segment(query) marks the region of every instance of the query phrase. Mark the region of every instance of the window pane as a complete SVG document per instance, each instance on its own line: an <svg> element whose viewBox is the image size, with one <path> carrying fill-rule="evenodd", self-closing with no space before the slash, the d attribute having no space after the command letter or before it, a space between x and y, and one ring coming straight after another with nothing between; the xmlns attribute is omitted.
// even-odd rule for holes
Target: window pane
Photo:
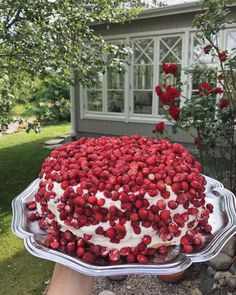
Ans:
<svg viewBox="0 0 236 295"><path fill-rule="evenodd" d="M176 76L170 75L169 74L168 80L165 74L162 69L162 65L160 65L159 70L160 75L159 78L159 84L161 84L165 82L168 85L174 85L177 83L175 82L180 82L181 78L181 65L179 64L177 64L178 68L178 71Z"/></svg>
<svg viewBox="0 0 236 295"><path fill-rule="evenodd" d="M227 49L228 51L232 51L236 50L236 31L231 31L233 32L228 32L227 37Z"/></svg>
<svg viewBox="0 0 236 295"><path fill-rule="evenodd" d="M151 39L142 39L140 40L135 40L134 43L134 61L136 64L143 63L152 63L153 59L154 49L154 41Z"/></svg>
<svg viewBox="0 0 236 295"><path fill-rule="evenodd" d="M102 91L98 90L88 90L87 93L87 110L90 111L96 111L101 112L102 110Z"/></svg>
<svg viewBox="0 0 236 295"><path fill-rule="evenodd" d="M140 64L141 65L148 64L152 64L152 60L151 62L150 59L146 56L148 55L143 54L138 58L140 59L136 60L135 64Z"/></svg>
<svg viewBox="0 0 236 295"><path fill-rule="evenodd" d="M103 80L103 74L100 72L99 72L95 74L93 78L95 82L95 86L94 84L93 88L100 89L102 88Z"/></svg>
<svg viewBox="0 0 236 295"><path fill-rule="evenodd" d="M124 91L108 91L108 97L107 95L108 105L108 112L114 112L123 113L124 111Z"/></svg>
<svg viewBox="0 0 236 295"><path fill-rule="evenodd" d="M109 70L107 73L108 87L108 89L124 89L124 73L122 72L119 73L119 72L113 70Z"/></svg>
<svg viewBox="0 0 236 295"><path fill-rule="evenodd" d="M162 63L176 63L178 61L174 53L170 52L162 59Z"/></svg>
<svg viewBox="0 0 236 295"><path fill-rule="evenodd" d="M153 66L134 66L134 89L152 89L153 85Z"/></svg>
<svg viewBox="0 0 236 295"><path fill-rule="evenodd" d="M182 53L182 37L178 36L179 37L165 37L161 39L160 46L160 60L162 63L179 62L181 61Z"/></svg>
<svg viewBox="0 0 236 295"><path fill-rule="evenodd" d="M152 92L150 91L134 91L134 113L147 114L152 114Z"/></svg>
<svg viewBox="0 0 236 295"><path fill-rule="evenodd" d="M211 63L213 62L213 58L212 58L211 54L205 54L203 50L204 47L203 42L203 41L196 38L194 38L194 42L193 63L204 63L206 64Z"/></svg>
<svg viewBox="0 0 236 295"><path fill-rule="evenodd" d="M193 63L197 64L201 63L208 64L213 63L217 63L218 61L218 59L215 55L215 57L210 54L205 54L204 51L204 47L210 43L203 37L205 36L200 37L194 36L194 40L193 57ZM219 42L219 35L215 35L212 40L215 45L216 43L216 46Z"/></svg>
<svg viewBox="0 0 236 295"><path fill-rule="evenodd" d="M162 42L165 43L165 46L169 46L167 47L172 48L178 40L180 37L178 36L174 37L166 37L162 38Z"/></svg>

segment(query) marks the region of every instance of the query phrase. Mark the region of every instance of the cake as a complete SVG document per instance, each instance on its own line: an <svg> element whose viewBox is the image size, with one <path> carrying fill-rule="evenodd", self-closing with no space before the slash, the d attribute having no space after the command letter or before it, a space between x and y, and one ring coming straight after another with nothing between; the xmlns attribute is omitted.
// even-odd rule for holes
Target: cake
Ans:
<svg viewBox="0 0 236 295"><path fill-rule="evenodd" d="M206 180L201 173L202 165L181 145L177 143L172 143L166 139L157 140L135 135L135 136L88 138L81 138L77 141L57 148L44 160L39 176L40 180L38 190L33 200L26 203L29 219L33 220L38 219L38 226L48 233L45 243L47 247L78 257L87 262L96 264L123 263L146 263L154 261L156 255L166 255L171 246L180 246L182 252L192 253L200 248L204 241L204 236L211 233L211 226L208 222L209 216L213 210L213 206L205 202L205 188Z"/></svg>

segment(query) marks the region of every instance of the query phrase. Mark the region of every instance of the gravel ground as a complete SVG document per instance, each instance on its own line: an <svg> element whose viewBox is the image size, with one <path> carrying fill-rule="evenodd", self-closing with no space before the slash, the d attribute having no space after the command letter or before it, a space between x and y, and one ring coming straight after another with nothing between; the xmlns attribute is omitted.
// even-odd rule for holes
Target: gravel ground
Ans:
<svg viewBox="0 0 236 295"><path fill-rule="evenodd" d="M213 280L206 275L206 266L203 264L197 264L190 267L185 273L184 278L180 281L176 283L169 283L162 281L155 276L143 275L129 275L125 280L120 282L108 280L106 277L97 277L93 289L93 295L98 295L105 290L114 292L115 295L179 295L236 295L236 293L230 292L230 290L225 288L219 289L220 288L212 289L214 283Z"/></svg>

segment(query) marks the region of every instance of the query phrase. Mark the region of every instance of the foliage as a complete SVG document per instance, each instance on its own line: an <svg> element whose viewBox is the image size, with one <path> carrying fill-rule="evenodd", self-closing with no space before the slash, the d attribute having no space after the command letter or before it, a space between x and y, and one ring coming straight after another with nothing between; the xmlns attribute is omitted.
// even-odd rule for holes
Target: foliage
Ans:
<svg viewBox="0 0 236 295"><path fill-rule="evenodd" d="M92 1L73 1L41 0L43 1L2 0L0 8L0 57L1 55L0 64L2 70L13 71L25 70L34 74L36 73L61 69L77 69L80 74L80 79L83 84L90 83L91 78L98 69L104 71L111 66L121 66L123 63L123 58L129 51L125 48L120 48L108 43L99 35L95 34L91 25L94 24L124 22L136 16L141 11L135 4L130 7L126 7L123 1L119 0L107 1L108 0L100 1L96 0ZM107 54L112 54L115 58L112 65L108 65L105 59L100 57Z"/></svg>
<svg viewBox="0 0 236 295"><path fill-rule="evenodd" d="M46 123L53 122L57 122L70 121L70 108L69 83L61 78L59 74L52 74L41 78L36 78L33 84L32 96L29 102L29 110L32 114L36 116L38 121Z"/></svg>
<svg viewBox="0 0 236 295"><path fill-rule="evenodd" d="M195 17L194 24L197 29L197 35L204 39L206 44L202 49L205 54L209 54L214 58L218 59L219 68L209 67L205 64L201 63L186 69L186 74L192 75L193 79L197 78L199 82L197 95L193 95L190 99L185 98L184 106L180 109L179 102L182 84L175 79L176 72L167 72L171 65L163 65L163 70L166 75L164 85L160 85L156 87L156 91L165 107L166 118L173 123L173 131L176 132L181 129L191 135L196 148L196 151L201 161L208 165L211 169L208 173L218 178L224 182L226 186L235 191L236 189L236 152L235 137L236 103L236 70L236 58L220 48L218 44L217 35L225 27L228 22L226 18L230 11L227 7L229 1L221 0L216 2L203 0L202 3L203 12ZM159 132L163 137L167 133L164 128ZM172 81L174 85L168 85L168 81ZM172 91L168 90L171 86Z"/></svg>
<svg viewBox="0 0 236 295"><path fill-rule="evenodd" d="M130 5L127 5L127 1L117 0L110 1L106 0L101 1L97 0L89 1L85 0L73 1L44 0L40 1L28 0L29 1L17 0L2 0L0 7L0 89L8 90L7 94L2 94L0 101L0 128L6 128L7 123L13 119L9 112L14 104L16 99L11 89L7 89L4 80L6 76L16 83L22 82L18 74L24 72L33 77L37 75L44 75L48 73L56 73L63 79L70 82L71 78L70 72L72 68L79 73L79 82L84 85L89 85L94 82L93 78L98 71L104 72L109 68L122 68L124 63L125 58L130 51L128 47L115 45L105 42L101 35L95 35L92 25L106 23L122 23L136 17L141 10L139 6L139 1L131 1ZM105 57L109 54L112 58L112 62L108 63ZM51 113L51 109L46 116L47 118ZM67 102L61 101L64 105ZM19 78L14 80L12 77Z"/></svg>

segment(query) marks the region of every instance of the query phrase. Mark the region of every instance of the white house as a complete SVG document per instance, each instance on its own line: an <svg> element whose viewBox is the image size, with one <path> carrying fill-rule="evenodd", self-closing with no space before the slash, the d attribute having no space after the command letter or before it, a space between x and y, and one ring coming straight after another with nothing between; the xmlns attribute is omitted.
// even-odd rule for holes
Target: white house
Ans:
<svg viewBox="0 0 236 295"><path fill-rule="evenodd" d="M195 32L192 23L195 16L200 10L199 2L186 3L155 8L146 10L135 20L126 24L101 24L94 27L95 31L111 42L125 42L132 47L133 52L124 74L114 72L108 72L104 75L98 75L98 82L96 88L87 90L82 88L77 84L71 88L72 110L72 121L73 133L76 137L85 136L110 135L126 135L137 134L150 136L156 123L163 120L163 109L154 90L155 86L161 81L161 65L165 63L176 62L182 69L194 63L199 63L199 59L207 63L213 63L208 55L201 54L204 41L195 37ZM231 51L236 47L236 24L231 24L217 36L222 49L227 49ZM190 97L196 87L195 83L189 83L184 86L183 92L185 96ZM172 139L182 142L189 142L190 138L180 132ZM231 7L231 17L236 18L236 1ZM181 79L186 81L186 77L182 70Z"/></svg>

